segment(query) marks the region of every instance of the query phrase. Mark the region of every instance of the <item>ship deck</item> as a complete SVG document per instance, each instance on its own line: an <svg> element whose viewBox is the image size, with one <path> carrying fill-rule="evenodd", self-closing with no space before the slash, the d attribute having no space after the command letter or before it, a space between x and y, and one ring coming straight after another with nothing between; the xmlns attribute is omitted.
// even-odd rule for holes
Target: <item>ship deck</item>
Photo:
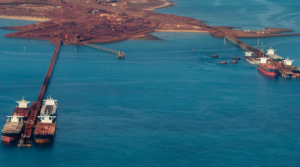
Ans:
<svg viewBox="0 0 300 167"><path fill-rule="evenodd" d="M2 130L2 133L20 133L24 124L23 122L6 122Z"/></svg>
<svg viewBox="0 0 300 167"><path fill-rule="evenodd" d="M56 115L57 106L55 105L43 105L41 111L40 112L41 114L40 115L42 116L46 114L52 115Z"/></svg>
<svg viewBox="0 0 300 167"><path fill-rule="evenodd" d="M25 119L28 118L30 112L30 108L17 108L19 107L15 108L13 115L24 116Z"/></svg>
<svg viewBox="0 0 300 167"><path fill-rule="evenodd" d="M247 61L251 64L255 65L259 63L259 60L255 58L251 57L245 57L246 62Z"/></svg>
<svg viewBox="0 0 300 167"><path fill-rule="evenodd" d="M269 69L273 69L274 70L279 69L270 64L263 63L259 63L259 65L268 70Z"/></svg>
<svg viewBox="0 0 300 167"><path fill-rule="evenodd" d="M35 128L34 135L54 135L55 133L56 123L44 123L38 122Z"/></svg>

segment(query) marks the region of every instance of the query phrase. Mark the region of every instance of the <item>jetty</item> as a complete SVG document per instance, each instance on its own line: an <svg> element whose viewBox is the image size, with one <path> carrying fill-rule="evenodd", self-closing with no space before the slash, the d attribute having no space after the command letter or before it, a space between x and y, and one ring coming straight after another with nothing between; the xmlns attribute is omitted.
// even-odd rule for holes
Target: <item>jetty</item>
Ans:
<svg viewBox="0 0 300 167"><path fill-rule="evenodd" d="M32 106L31 104L31 112L26 123L26 125L24 131L21 135L21 137L18 144L18 147L31 147L32 145L32 137L37 121L37 116L38 116L42 105L42 101L49 82L51 77L52 72L54 68L60 48L60 47L62 44L62 40L59 40L56 45L56 47L49 66L43 83L37 100Z"/></svg>
<svg viewBox="0 0 300 167"><path fill-rule="evenodd" d="M104 51L109 53L116 54L118 59L125 59L125 53L123 52L118 51L102 47L86 43L82 44L85 45L85 46L100 50Z"/></svg>
<svg viewBox="0 0 300 167"><path fill-rule="evenodd" d="M250 46L241 41L235 37L229 34L226 34L224 39L226 39L243 50L248 52L252 54L248 56L245 56L246 61L250 63L251 64L257 65L259 61L259 58L264 57L270 58L267 62L277 68L282 77L287 78L296 78L297 74L295 74L291 71L283 64L278 61L281 61L285 59L278 55L277 55L272 48L269 49L267 53L266 53L262 50L260 51L258 47L256 48Z"/></svg>

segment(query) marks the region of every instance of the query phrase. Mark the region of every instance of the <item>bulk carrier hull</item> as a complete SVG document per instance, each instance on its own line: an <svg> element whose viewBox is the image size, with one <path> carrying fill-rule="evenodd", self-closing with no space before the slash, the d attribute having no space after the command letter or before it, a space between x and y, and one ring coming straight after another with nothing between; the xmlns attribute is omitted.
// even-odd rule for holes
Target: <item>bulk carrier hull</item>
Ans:
<svg viewBox="0 0 300 167"><path fill-rule="evenodd" d="M42 144L51 143L53 141L54 135L51 135L47 136L36 136L34 137L35 143Z"/></svg>
<svg viewBox="0 0 300 167"><path fill-rule="evenodd" d="M36 143L42 144L47 143L51 143L53 140L55 133L56 127L56 123L44 123L38 122L38 125L37 123L36 128L34 134L34 139Z"/></svg>
<svg viewBox="0 0 300 167"><path fill-rule="evenodd" d="M8 143L13 142L17 142L20 138L20 134L17 134L13 136L9 136L1 135L1 142L5 142Z"/></svg>
<svg viewBox="0 0 300 167"><path fill-rule="evenodd" d="M277 76L278 74L275 69L269 69L265 68L260 64L258 64L258 70L264 74L265 75L273 77Z"/></svg>

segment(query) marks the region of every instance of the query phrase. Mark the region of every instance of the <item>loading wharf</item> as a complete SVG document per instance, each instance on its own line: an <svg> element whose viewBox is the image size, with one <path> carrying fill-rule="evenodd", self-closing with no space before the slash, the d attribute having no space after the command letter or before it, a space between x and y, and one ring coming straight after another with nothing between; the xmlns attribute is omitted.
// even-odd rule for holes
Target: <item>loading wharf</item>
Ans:
<svg viewBox="0 0 300 167"><path fill-rule="evenodd" d="M252 56L246 57L245 56L246 61L247 61L251 64L257 65L260 60L258 60L262 57L265 57L270 58L267 62L277 68L282 77L287 78L296 78L296 76L297 74L294 75L294 73L288 69L285 65L275 60L281 60L282 58L282 57L275 55L273 57L267 54L267 56L262 49L261 52L257 46L257 48L251 47L235 37L230 34L225 32L225 35L224 40L226 39L235 45L236 45L244 51L252 52L253 54Z"/></svg>
<svg viewBox="0 0 300 167"><path fill-rule="evenodd" d="M125 53L123 52L117 51L110 49L94 45L86 43L82 44L88 47L91 47L92 48L101 50L107 52L114 54L117 54L117 58L120 59L125 59Z"/></svg>
<svg viewBox="0 0 300 167"><path fill-rule="evenodd" d="M31 104L31 111L27 121L26 122L25 128L21 136L20 140L18 144L18 147L31 147L32 145L32 137L37 121L37 117L39 114L41 107L43 98L49 82L51 77L52 72L54 68L60 48L60 47L62 44L62 40L59 40L56 45L56 47L49 66L47 72L42 86L37 100L32 106Z"/></svg>
<svg viewBox="0 0 300 167"><path fill-rule="evenodd" d="M60 48L63 43L62 39L51 42L57 44L51 60L43 83L36 102L32 102L28 108L28 104L31 101L26 101L24 98L20 101L15 101L20 104L15 108L12 116L8 116L5 124L2 130L1 137L1 142L6 143L18 142L18 147L31 147L33 142L41 144L46 143L52 142L55 134L56 121L55 123L57 104L57 100L53 100L50 95L50 99L43 100L49 82L57 59ZM84 44L87 46L105 51L112 53L117 53L118 58L124 59L124 53L94 45Z"/></svg>

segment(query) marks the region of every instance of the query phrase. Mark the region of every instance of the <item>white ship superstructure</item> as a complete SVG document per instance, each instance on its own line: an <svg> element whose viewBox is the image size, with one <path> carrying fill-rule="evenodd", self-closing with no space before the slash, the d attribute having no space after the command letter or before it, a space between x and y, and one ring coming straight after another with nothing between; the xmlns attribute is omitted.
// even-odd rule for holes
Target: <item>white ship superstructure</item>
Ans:
<svg viewBox="0 0 300 167"><path fill-rule="evenodd" d="M28 104L31 102L29 101L24 100L24 96L23 99L20 101L15 101L19 104L18 108L28 108Z"/></svg>
<svg viewBox="0 0 300 167"><path fill-rule="evenodd" d="M41 123L53 123L54 119L55 121L56 116L51 116L48 114L43 115L45 116L38 116L38 117L41 121Z"/></svg>
<svg viewBox="0 0 300 167"><path fill-rule="evenodd" d="M245 57L251 57L252 56L254 52L249 51L245 51L247 52L243 52L245 53Z"/></svg>
<svg viewBox="0 0 300 167"><path fill-rule="evenodd" d="M287 59L286 59L282 62L284 62L284 65L291 66L293 65L293 61L295 60L290 60L288 56Z"/></svg>
<svg viewBox="0 0 300 167"><path fill-rule="evenodd" d="M275 60L280 61L278 60L283 60L285 59L275 53L276 49L275 51L271 46L269 50L268 48L266 55L272 59Z"/></svg>

